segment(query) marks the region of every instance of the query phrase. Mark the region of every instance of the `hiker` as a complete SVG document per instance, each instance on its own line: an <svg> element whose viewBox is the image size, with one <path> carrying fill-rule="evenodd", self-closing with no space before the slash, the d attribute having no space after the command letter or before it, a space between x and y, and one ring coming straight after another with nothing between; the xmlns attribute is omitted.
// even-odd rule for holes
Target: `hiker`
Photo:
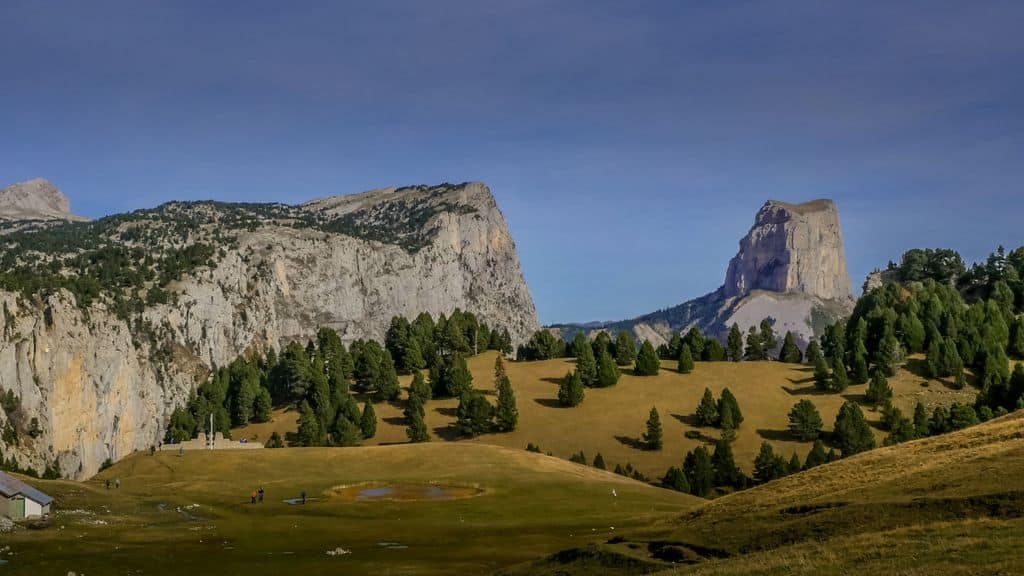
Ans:
<svg viewBox="0 0 1024 576"><path fill-rule="evenodd" d="M117 478L115 480L115 489L119 489L121 484L120 480L121 479Z"/></svg>
<svg viewBox="0 0 1024 576"><path fill-rule="evenodd" d="M156 451L156 447L153 445L151 445L150 450L150 455L153 456L154 456Z"/></svg>
<svg viewBox="0 0 1024 576"><path fill-rule="evenodd" d="M251 504L256 504L257 497L257 493L254 489L251 493Z"/></svg>
<svg viewBox="0 0 1024 576"><path fill-rule="evenodd" d="M183 456L184 451L184 447L185 446L181 445L179 447L179 452L178 456L181 457Z"/></svg>
<svg viewBox="0 0 1024 576"><path fill-rule="evenodd" d="M108 478L105 483L105 487L108 491L109 490L111 485L111 482Z"/></svg>
<svg viewBox="0 0 1024 576"><path fill-rule="evenodd" d="M307 500L307 496L305 491L303 490L301 493L301 502L304 506L306 504Z"/></svg>
<svg viewBox="0 0 1024 576"><path fill-rule="evenodd" d="M264 501L264 489L261 485L258 490L258 500L261 505Z"/></svg>

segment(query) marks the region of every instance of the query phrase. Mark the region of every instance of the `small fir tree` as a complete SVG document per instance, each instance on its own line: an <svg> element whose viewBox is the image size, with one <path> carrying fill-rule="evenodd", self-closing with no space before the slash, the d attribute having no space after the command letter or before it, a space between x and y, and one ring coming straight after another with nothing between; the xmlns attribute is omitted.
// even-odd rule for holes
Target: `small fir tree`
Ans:
<svg viewBox="0 0 1024 576"><path fill-rule="evenodd" d="M564 407L574 407L578 405L583 401L584 395L583 384L577 372L569 372L561 381L559 386L558 397L559 404Z"/></svg>
<svg viewBox="0 0 1024 576"><path fill-rule="evenodd" d="M660 421L660 417L655 407L651 408L646 425L646 431L643 435L643 441L647 450L660 450L663 444L662 431L662 426Z"/></svg>
<svg viewBox="0 0 1024 576"><path fill-rule="evenodd" d="M694 362L692 354L688 345L682 344L678 362L678 371L683 374L688 374L692 372L694 368Z"/></svg>
<svg viewBox="0 0 1024 576"><path fill-rule="evenodd" d="M642 344L636 360L635 373L638 376L656 376L660 368L660 360L652 344L647 339Z"/></svg>

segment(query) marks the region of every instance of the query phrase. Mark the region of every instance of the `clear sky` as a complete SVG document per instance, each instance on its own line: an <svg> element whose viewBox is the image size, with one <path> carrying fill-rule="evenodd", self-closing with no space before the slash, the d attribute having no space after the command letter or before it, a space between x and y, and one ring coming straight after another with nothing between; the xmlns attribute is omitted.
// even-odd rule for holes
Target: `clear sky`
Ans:
<svg viewBox="0 0 1024 576"><path fill-rule="evenodd" d="M481 180L489 183L509 221L542 322L620 319L678 303L716 288L759 206L768 198L795 201L833 197L840 209L851 276L857 289L867 272L910 247L953 247L969 260L982 258L998 244L1024 245L1024 2L626 2L531 0L497 1L320 2L90 1L3 0L0 11L0 183L45 176L67 192L77 212L94 217L181 199L291 202L391 185Z"/></svg>

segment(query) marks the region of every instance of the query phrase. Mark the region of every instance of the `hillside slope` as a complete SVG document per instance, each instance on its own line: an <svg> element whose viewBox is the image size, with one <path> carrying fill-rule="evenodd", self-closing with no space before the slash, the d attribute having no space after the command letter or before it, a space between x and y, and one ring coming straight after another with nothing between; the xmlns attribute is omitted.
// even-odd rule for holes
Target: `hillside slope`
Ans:
<svg viewBox="0 0 1024 576"><path fill-rule="evenodd" d="M381 339L392 315L448 314L457 307L474 313L489 325L507 329L517 343L538 327L534 304L524 281L514 243L489 188L480 183L381 189L349 197L333 197L298 206L276 204L174 203L96 221L8 227L0 238L4 248L0 264L0 390L20 396L22 406L9 417L22 432L22 442L4 449L5 455L40 470L56 459L65 473L86 478L108 458L115 460L159 442L169 414L215 366L224 366L247 351L272 349L294 340L305 341L324 325L336 329L347 342L359 338ZM40 433L33 439L27 433L32 417L39 420ZM0 412L0 427L8 419Z"/></svg>

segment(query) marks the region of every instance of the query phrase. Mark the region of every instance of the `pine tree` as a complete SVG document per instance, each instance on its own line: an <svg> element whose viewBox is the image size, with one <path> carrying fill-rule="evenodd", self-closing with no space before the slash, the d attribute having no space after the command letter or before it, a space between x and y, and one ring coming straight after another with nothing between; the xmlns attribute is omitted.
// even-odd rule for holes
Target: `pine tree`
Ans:
<svg viewBox="0 0 1024 576"><path fill-rule="evenodd" d="M884 404L892 399L893 392L882 370L877 368L873 373L866 392L866 399L868 403L875 406Z"/></svg>
<svg viewBox="0 0 1024 576"><path fill-rule="evenodd" d="M802 399L795 404L789 413L789 429L792 435L804 442L817 439L820 434L823 423L819 413L814 404L809 399Z"/></svg>
<svg viewBox="0 0 1024 576"><path fill-rule="evenodd" d="M929 416L923 402L918 401L915 407L913 421L916 437L925 437L929 435Z"/></svg>
<svg viewBox="0 0 1024 576"><path fill-rule="evenodd" d="M724 388L722 392L718 405L719 418L722 419L723 409L724 406L729 406L734 423L733 429L738 429L743 421L744 419L737 400L728 388ZM726 426L722 425L723 429Z"/></svg>
<svg viewBox="0 0 1024 576"><path fill-rule="evenodd" d="M683 339L683 343L690 349L693 360L699 360L703 358L703 356L705 345L705 339L698 328L694 325L686 334Z"/></svg>
<svg viewBox="0 0 1024 576"><path fill-rule="evenodd" d="M465 359L461 354L457 353L452 355L450 363L447 372L447 388L446 392L449 397L460 397L467 392L472 391L472 375L469 370Z"/></svg>
<svg viewBox="0 0 1024 576"><path fill-rule="evenodd" d="M494 415L494 409L483 394L475 391L468 391L462 394L456 413L457 417L455 427L459 434L469 437L474 437L490 431L492 427L492 422Z"/></svg>
<svg viewBox="0 0 1024 576"><path fill-rule="evenodd" d="M500 372L496 371L499 375L495 385L497 392L497 404L495 410L495 430L502 432L510 432L516 429L518 421L518 410L515 395L508 377L502 368Z"/></svg>
<svg viewBox="0 0 1024 576"><path fill-rule="evenodd" d="M1010 329L1009 339L1006 353L1011 357L1017 359L1024 359L1024 316L1020 316L1014 321Z"/></svg>
<svg viewBox="0 0 1024 576"><path fill-rule="evenodd" d="M646 431L643 435L643 442L647 450L661 450L663 443L662 432L662 428L659 415L655 407L651 408L646 425Z"/></svg>
<svg viewBox="0 0 1024 576"><path fill-rule="evenodd" d="M797 345L795 337L791 331L787 331L785 335L779 357L780 361L785 363L798 364L802 363L804 356Z"/></svg>
<svg viewBox="0 0 1024 576"><path fill-rule="evenodd" d="M627 366L633 364L636 358L636 342L633 336L627 331L624 330L617 333L615 345L616 363L619 366Z"/></svg>
<svg viewBox="0 0 1024 576"><path fill-rule="evenodd" d="M819 440L815 440L811 450L806 457L803 469L806 470L828 462L828 458L823 443Z"/></svg>
<svg viewBox="0 0 1024 576"><path fill-rule="evenodd" d="M390 401L397 400L400 395L401 391L394 364L389 353L385 351L381 358L381 362L378 382L376 387L377 393L377 398L382 401Z"/></svg>
<svg viewBox="0 0 1024 576"><path fill-rule="evenodd" d="M376 435L377 421L372 402L367 399L360 420L360 429L362 436L366 439L372 438Z"/></svg>
<svg viewBox="0 0 1024 576"><path fill-rule="evenodd" d="M714 480L716 485L723 486L729 486L737 488L742 488L744 483L743 475L735 463L734 457L730 442L725 439L721 439L716 443L714 452L712 455L712 464L715 473Z"/></svg>
<svg viewBox="0 0 1024 576"><path fill-rule="evenodd" d="M846 367L841 357L838 356L833 359L833 365L832 376L830 382L831 387L830 390L834 392L842 392L846 390L849 384Z"/></svg>
<svg viewBox="0 0 1024 576"><path fill-rule="evenodd" d="M606 465L602 455L599 451L595 457L592 464L595 468L602 470L607 470Z"/></svg>
<svg viewBox="0 0 1024 576"><path fill-rule="evenodd" d="M742 360L743 352L743 338L739 328L738 324L734 323L731 327L727 339L727 344L726 348L728 360L735 362Z"/></svg>
<svg viewBox="0 0 1024 576"><path fill-rule="evenodd" d="M684 493L689 493L691 488L685 474L681 468L675 467L673 466L668 469L662 481L662 485L666 488Z"/></svg>
<svg viewBox="0 0 1024 576"><path fill-rule="evenodd" d="M591 387L597 385L597 364L590 344L582 334L578 334L576 345L574 346L576 355L576 372L579 374L584 386Z"/></svg>
<svg viewBox="0 0 1024 576"><path fill-rule="evenodd" d="M318 446L323 444L320 422L309 403L304 400L300 403L297 435L301 446Z"/></svg>
<svg viewBox="0 0 1024 576"><path fill-rule="evenodd" d="M272 400L269 392L267 388L259 387L257 394L254 401L254 412L253 421L259 423L269 422L272 415Z"/></svg>
<svg viewBox="0 0 1024 576"><path fill-rule="evenodd" d="M702 361L720 362L726 360L726 351L718 340L710 337L705 343L701 358Z"/></svg>
<svg viewBox="0 0 1024 576"><path fill-rule="evenodd" d="M861 410L857 404L851 401L845 401L837 415L834 427L834 436L842 452L842 456L845 457L875 448L875 439L870 427L866 421Z"/></svg>
<svg viewBox="0 0 1024 576"><path fill-rule="evenodd" d="M762 359L766 360L771 358L772 354L778 345L776 337L773 328L774 321L768 318L764 318L760 323L760 334L762 354Z"/></svg>
<svg viewBox="0 0 1024 576"><path fill-rule="evenodd" d="M831 382L832 376L828 364L824 358L819 356L816 361L814 373L814 378L815 386L818 390L825 391L830 390L832 386Z"/></svg>
<svg viewBox="0 0 1024 576"><path fill-rule="evenodd" d="M681 349L683 345L681 334L678 332L673 332L669 342L667 346L668 350L668 355L664 358L678 360L681 353Z"/></svg>
<svg viewBox="0 0 1024 576"><path fill-rule="evenodd" d="M941 336L937 336L932 338L928 345L926 354L924 375L928 378L936 378L940 376L942 372L942 347Z"/></svg>
<svg viewBox="0 0 1024 576"><path fill-rule="evenodd" d="M432 399L432 391L431 387L425 380L421 371L418 370L414 372L412 381L409 390L409 397L417 396L422 404Z"/></svg>
<svg viewBox="0 0 1024 576"><path fill-rule="evenodd" d="M763 360L766 356L761 335L755 326L750 326L746 339L746 346L744 352L744 359L754 361Z"/></svg>
<svg viewBox="0 0 1024 576"><path fill-rule="evenodd" d="M602 330L597 334L591 343L593 354L595 358L599 358L602 353L611 353L609 352L613 345L608 332Z"/></svg>
<svg viewBox="0 0 1024 576"><path fill-rule="evenodd" d="M688 374L694 370L694 363L692 354L688 345L684 344L680 346L681 350L679 356L678 371L683 374Z"/></svg>
<svg viewBox="0 0 1024 576"><path fill-rule="evenodd" d="M807 345L804 356L807 363L814 365L818 364L818 360L822 358L821 348L816 340L811 340Z"/></svg>
<svg viewBox="0 0 1024 576"><path fill-rule="evenodd" d="M618 381L620 377L620 372L616 363L606 349L602 350L598 358L597 365L597 380L596 385L600 387L607 387L614 386Z"/></svg>
<svg viewBox="0 0 1024 576"><path fill-rule="evenodd" d="M358 446L361 442L361 431L358 425L343 414L339 414L336 418L332 432L335 444L344 447L349 447Z"/></svg>
<svg viewBox="0 0 1024 576"><path fill-rule="evenodd" d="M647 339L642 344L636 360L635 373L638 376L656 376L660 368L660 360L652 344Z"/></svg>
<svg viewBox="0 0 1024 576"><path fill-rule="evenodd" d="M428 442L430 438L424 419L424 410L422 402L419 396L414 394L410 398L404 413L408 425L406 432L410 442L415 443Z"/></svg>
<svg viewBox="0 0 1024 576"><path fill-rule="evenodd" d="M763 484L779 478L781 474L779 458L775 454L773 449L767 441L763 441L760 447L759 452L754 462L754 469L753 476L755 481Z"/></svg>
<svg viewBox="0 0 1024 576"><path fill-rule="evenodd" d="M584 388L578 373L574 372L569 372L561 381L559 386L558 397L559 404L564 407L574 407L578 405L583 401L584 395Z"/></svg>
<svg viewBox="0 0 1024 576"><path fill-rule="evenodd" d="M691 489L691 493L700 497L705 497L710 493L714 485L714 469L711 460L711 456L703 446L699 446L692 451L688 453L684 461L684 471Z"/></svg>
<svg viewBox="0 0 1024 576"><path fill-rule="evenodd" d="M718 426L719 421L718 406L712 392L709 388L705 388L702 399L696 410L696 414L697 420L700 426L707 426L709 427Z"/></svg>
<svg viewBox="0 0 1024 576"><path fill-rule="evenodd" d="M796 452L793 452L787 467L786 474L794 474L801 471L802 465L799 457Z"/></svg>

